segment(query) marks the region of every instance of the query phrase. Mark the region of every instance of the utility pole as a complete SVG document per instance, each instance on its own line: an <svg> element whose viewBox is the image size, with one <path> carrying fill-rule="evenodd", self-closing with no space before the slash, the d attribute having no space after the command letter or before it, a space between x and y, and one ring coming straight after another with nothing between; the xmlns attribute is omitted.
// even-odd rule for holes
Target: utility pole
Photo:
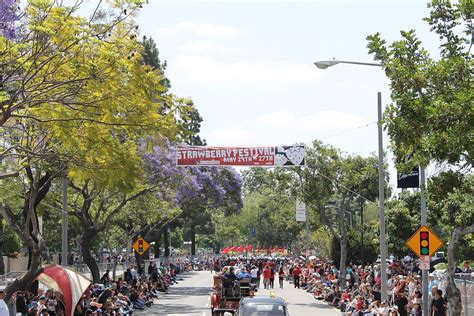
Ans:
<svg viewBox="0 0 474 316"><path fill-rule="evenodd" d="M310 241L309 224L309 218L307 208L306 211L306 246L307 254L309 257L310 245Z"/></svg>
<svg viewBox="0 0 474 316"><path fill-rule="evenodd" d="M64 170L62 192L62 243L61 266L68 266L68 202L67 189L68 187L67 172L68 171Z"/></svg>
<svg viewBox="0 0 474 316"><path fill-rule="evenodd" d="M379 185L379 210L380 230L380 234L379 238L380 242L380 252L381 262L380 266L381 280L381 296L382 302L388 299L387 277L386 264L387 255L386 236L385 220L384 207L384 166L383 139L382 112L382 105L381 92L377 92L378 116L378 158L379 170L378 175Z"/></svg>
<svg viewBox="0 0 474 316"><path fill-rule="evenodd" d="M421 225L427 225L426 199L425 194L425 181L426 183L425 174L425 168L421 165L420 170L421 205ZM422 290L423 296L422 294L423 308L423 315L429 315L428 296L428 278L429 270L422 270Z"/></svg>
<svg viewBox="0 0 474 316"><path fill-rule="evenodd" d="M169 244L169 257L173 256L172 255L171 237L171 231L169 226L168 224L167 232L168 230Z"/></svg>
<svg viewBox="0 0 474 316"><path fill-rule="evenodd" d="M363 265L364 261L364 223L363 210L364 212L363 204L363 200L361 196L359 198L360 203L360 207L361 225L361 265Z"/></svg>

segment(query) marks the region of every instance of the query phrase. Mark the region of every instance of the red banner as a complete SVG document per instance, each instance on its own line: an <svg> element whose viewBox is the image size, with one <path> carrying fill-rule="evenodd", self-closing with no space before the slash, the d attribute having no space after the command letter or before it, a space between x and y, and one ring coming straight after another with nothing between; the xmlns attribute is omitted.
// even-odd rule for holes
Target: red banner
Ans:
<svg viewBox="0 0 474 316"><path fill-rule="evenodd" d="M293 146L277 146L255 147L216 147L194 146L178 146L176 160L178 166L270 166L301 166L305 165L305 147L302 145L295 145Z"/></svg>

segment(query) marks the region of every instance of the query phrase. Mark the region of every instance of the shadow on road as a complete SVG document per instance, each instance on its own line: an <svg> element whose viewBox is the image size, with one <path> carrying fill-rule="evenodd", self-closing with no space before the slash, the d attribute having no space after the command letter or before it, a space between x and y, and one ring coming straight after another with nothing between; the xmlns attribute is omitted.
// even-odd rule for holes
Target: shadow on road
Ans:
<svg viewBox="0 0 474 316"><path fill-rule="evenodd" d="M180 314L178 315L185 314L190 314L203 312L207 308L200 308L192 305L186 304L171 304L168 303L164 304L156 304L153 306L153 310L148 310L146 311L146 315L160 315L175 314L173 315Z"/></svg>
<svg viewBox="0 0 474 316"><path fill-rule="evenodd" d="M210 295L211 291L211 287L176 287L174 288L170 288L169 295L166 296L167 299L170 296L206 296Z"/></svg>
<svg viewBox="0 0 474 316"><path fill-rule="evenodd" d="M327 309L335 309L335 308L327 304L320 303L314 302L316 303L292 303L288 305L291 311L291 306L296 306L312 308Z"/></svg>

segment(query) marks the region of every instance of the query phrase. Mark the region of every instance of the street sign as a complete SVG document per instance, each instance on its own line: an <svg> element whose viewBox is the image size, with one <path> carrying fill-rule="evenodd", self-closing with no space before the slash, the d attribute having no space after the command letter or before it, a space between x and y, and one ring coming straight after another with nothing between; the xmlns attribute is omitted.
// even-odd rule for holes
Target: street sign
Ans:
<svg viewBox="0 0 474 316"><path fill-rule="evenodd" d="M133 245L134 250L140 255L142 255L149 249L150 245L144 238L140 237L135 241L135 242Z"/></svg>
<svg viewBox="0 0 474 316"><path fill-rule="evenodd" d="M422 256L424 255L420 256L420 269L423 270L430 270L430 257L428 256Z"/></svg>
<svg viewBox="0 0 474 316"><path fill-rule="evenodd" d="M306 220L306 206L304 202L297 200L296 201L296 221L299 222L305 222Z"/></svg>
<svg viewBox="0 0 474 316"><path fill-rule="evenodd" d="M299 222L305 222L306 220L306 212L304 211L296 211L296 221Z"/></svg>
<svg viewBox="0 0 474 316"><path fill-rule="evenodd" d="M442 240L433 232L432 232L428 226L422 225L418 229L410 238L406 243L406 246L412 250L415 254L421 258L421 256L426 256L431 257L443 244Z"/></svg>
<svg viewBox="0 0 474 316"><path fill-rule="evenodd" d="M304 202L297 200L296 203L296 211L306 211L306 206Z"/></svg>
<svg viewBox="0 0 474 316"><path fill-rule="evenodd" d="M398 173L397 176L397 188L418 188L419 186L419 169L420 168L416 167L412 170L412 172L408 174L404 174Z"/></svg>

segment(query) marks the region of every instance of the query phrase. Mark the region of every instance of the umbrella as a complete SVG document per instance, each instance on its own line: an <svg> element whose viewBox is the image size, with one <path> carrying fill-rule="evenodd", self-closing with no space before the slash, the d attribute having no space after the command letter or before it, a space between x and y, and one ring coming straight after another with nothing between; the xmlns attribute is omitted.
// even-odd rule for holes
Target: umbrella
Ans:
<svg viewBox="0 0 474 316"><path fill-rule="evenodd" d="M316 259L316 256L313 255L309 257L309 260L313 260Z"/></svg>
<svg viewBox="0 0 474 316"><path fill-rule="evenodd" d="M59 265L48 265L44 267L43 272L36 278L47 287L52 289L62 294L66 310L66 315L73 315L75 307L81 298L83 294L91 284L91 280L79 273Z"/></svg>

